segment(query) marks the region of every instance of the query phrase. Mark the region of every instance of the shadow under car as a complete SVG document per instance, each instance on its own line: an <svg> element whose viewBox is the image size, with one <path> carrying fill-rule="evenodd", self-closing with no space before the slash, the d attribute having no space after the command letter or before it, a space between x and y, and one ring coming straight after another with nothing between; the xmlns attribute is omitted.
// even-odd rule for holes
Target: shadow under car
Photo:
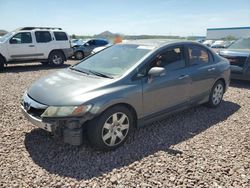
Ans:
<svg viewBox="0 0 250 188"><path fill-rule="evenodd" d="M163 151L170 155L182 154L183 151L180 151L172 149L170 147L193 137L227 118L239 110L240 106L238 104L228 101L222 101L221 105L215 109L210 109L203 106L200 106L171 115L161 120L154 122L151 126L147 126L143 128L133 131L124 145L113 151L105 152L97 151L89 146L87 139L82 146L76 147L66 144L50 136L44 131L40 129L35 129L25 135L25 146L31 157L35 163L49 172L55 174L62 176L74 178L78 180L85 179L89 179L110 172L114 169L118 169L124 166L127 166L136 161L153 154L159 151Z"/></svg>

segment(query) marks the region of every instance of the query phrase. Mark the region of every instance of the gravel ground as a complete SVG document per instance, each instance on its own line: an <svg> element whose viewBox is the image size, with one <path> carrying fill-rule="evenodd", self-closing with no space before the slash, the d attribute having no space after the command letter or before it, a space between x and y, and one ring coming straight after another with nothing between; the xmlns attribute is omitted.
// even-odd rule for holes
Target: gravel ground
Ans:
<svg viewBox="0 0 250 188"><path fill-rule="evenodd" d="M175 186L186 187L250 187L250 82L237 81L232 83L219 108L215 109L209 109L203 106L196 107L168 117L151 125L136 131L131 135L125 145L112 152L102 152L94 150L88 145L87 140L81 147L73 147L53 138L41 129L37 129L22 116L19 105L23 93L32 82L56 70L37 64L26 66L9 66L4 73L0 73L0 135L0 187L171 187Z"/></svg>

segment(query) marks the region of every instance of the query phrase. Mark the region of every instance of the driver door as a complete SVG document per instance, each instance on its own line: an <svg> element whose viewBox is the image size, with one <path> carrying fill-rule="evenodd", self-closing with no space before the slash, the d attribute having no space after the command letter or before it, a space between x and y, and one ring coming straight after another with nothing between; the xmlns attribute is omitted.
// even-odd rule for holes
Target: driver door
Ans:
<svg viewBox="0 0 250 188"><path fill-rule="evenodd" d="M143 100L144 116L148 116L154 114L164 112L172 108L180 106L188 102L189 96L189 89L191 82L189 75L184 53L184 46L176 46L167 49L158 55L154 61L150 63L149 69L156 66L165 68L165 75L160 76L152 78L146 77L143 81Z"/></svg>
<svg viewBox="0 0 250 188"><path fill-rule="evenodd" d="M9 56L11 60L27 60L36 58L36 47L34 43L33 37L31 32L20 32L13 36L9 41L7 47L8 45L8 50Z"/></svg>

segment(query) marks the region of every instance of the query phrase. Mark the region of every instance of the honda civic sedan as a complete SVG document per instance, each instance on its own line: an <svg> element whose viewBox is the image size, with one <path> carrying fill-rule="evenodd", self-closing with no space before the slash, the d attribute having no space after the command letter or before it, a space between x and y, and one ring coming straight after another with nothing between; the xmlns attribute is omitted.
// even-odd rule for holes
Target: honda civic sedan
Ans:
<svg viewBox="0 0 250 188"><path fill-rule="evenodd" d="M24 94L21 107L24 114L30 122L39 127L60 137L67 143L74 145L81 145L84 131L93 146L103 150L109 150L114 149L122 145L126 140L133 129L137 128L170 114L196 105L205 104L209 107L217 107L221 103L223 96L229 85L230 67L228 60L219 56L207 47L201 44L192 42L181 42L155 43L138 41L114 45L103 50L64 70L59 71L40 79L33 84Z"/></svg>

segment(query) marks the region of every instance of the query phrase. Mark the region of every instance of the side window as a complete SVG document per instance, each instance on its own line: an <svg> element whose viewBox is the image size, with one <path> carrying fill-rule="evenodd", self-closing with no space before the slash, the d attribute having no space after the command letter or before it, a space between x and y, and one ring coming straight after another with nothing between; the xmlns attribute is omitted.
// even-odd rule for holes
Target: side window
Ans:
<svg viewBox="0 0 250 188"><path fill-rule="evenodd" d="M88 43L90 46L95 45L96 45L96 41L95 40L92 40L88 41Z"/></svg>
<svg viewBox="0 0 250 188"><path fill-rule="evenodd" d="M31 34L30 32L22 32L24 33L19 33L12 37L9 42L11 43L9 44L19 44L28 43L32 43L32 39Z"/></svg>
<svg viewBox="0 0 250 188"><path fill-rule="evenodd" d="M55 39L58 41L63 41L68 40L68 38L65 32L54 32Z"/></svg>
<svg viewBox="0 0 250 188"><path fill-rule="evenodd" d="M158 55L155 61L153 66L155 66L164 67L167 71L171 70L175 70L183 68L186 66L184 55L184 51L182 47L173 47L168 49L162 53Z"/></svg>
<svg viewBox="0 0 250 188"><path fill-rule="evenodd" d="M103 40L96 40L96 45L101 46L103 46L107 44L107 42Z"/></svg>
<svg viewBox="0 0 250 188"><path fill-rule="evenodd" d="M50 42L52 40L50 32L46 31L36 31L35 34L36 39L37 43L43 43Z"/></svg>
<svg viewBox="0 0 250 188"><path fill-rule="evenodd" d="M188 51L189 61L191 65L196 64L210 63L209 62L209 56L208 51L204 48L197 46L190 46L189 48L188 46Z"/></svg>

